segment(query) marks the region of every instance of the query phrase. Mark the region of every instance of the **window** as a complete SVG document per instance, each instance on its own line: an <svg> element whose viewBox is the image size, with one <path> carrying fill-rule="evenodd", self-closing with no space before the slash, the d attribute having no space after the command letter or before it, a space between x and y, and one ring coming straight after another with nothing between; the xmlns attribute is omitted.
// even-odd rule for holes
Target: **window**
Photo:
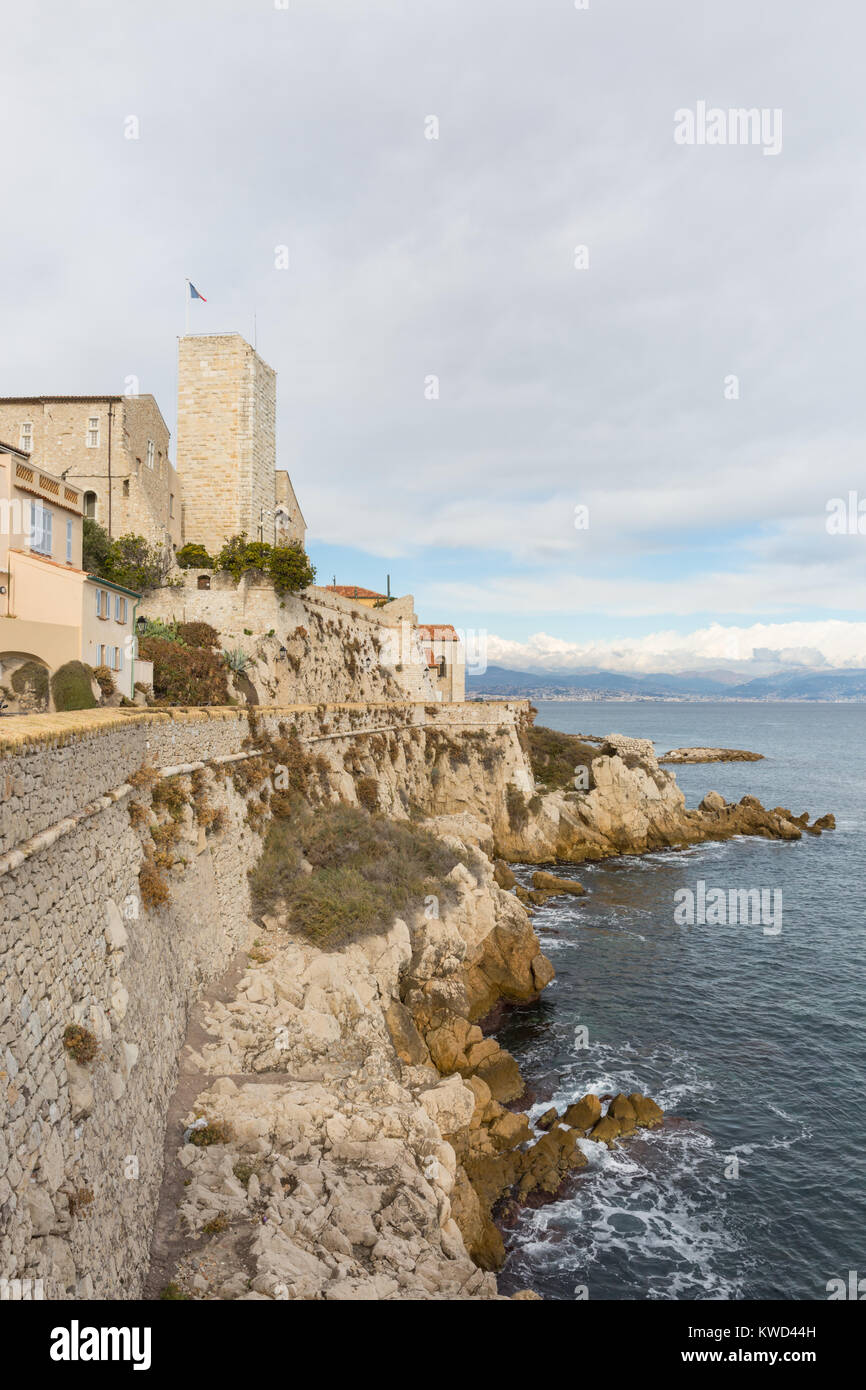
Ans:
<svg viewBox="0 0 866 1390"><path fill-rule="evenodd" d="M101 644L96 644L96 667L106 665L106 650L105 646Z"/></svg>
<svg viewBox="0 0 866 1390"><path fill-rule="evenodd" d="M101 589L96 589L96 607L97 617L101 619L108 619L110 611L110 597L108 591Z"/></svg>
<svg viewBox="0 0 866 1390"><path fill-rule="evenodd" d="M49 557L52 552L52 531L53 513L41 503L33 501L31 507L29 543L32 551Z"/></svg>
<svg viewBox="0 0 866 1390"><path fill-rule="evenodd" d="M128 498L130 495L130 486L129 479L124 479L122 489L122 494L124 498Z"/></svg>
<svg viewBox="0 0 866 1390"><path fill-rule="evenodd" d="M115 653L115 661L114 670L118 672L122 671L123 667L123 651L121 647L115 647L114 651Z"/></svg>
<svg viewBox="0 0 866 1390"><path fill-rule="evenodd" d="M97 496L94 491L86 491L84 494L83 504L84 508L84 516L95 520L96 515Z"/></svg>
<svg viewBox="0 0 866 1390"><path fill-rule="evenodd" d="M66 563L71 564L73 560L73 522L67 519L66 526Z"/></svg>
<svg viewBox="0 0 866 1390"><path fill-rule="evenodd" d="M19 446L21 450L28 452L32 452L32 422L22 422L20 430Z"/></svg>
<svg viewBox="0 0 866 1390"><path fill-rule="evenodd" d="M88 447L94 448L99 446L99 416L95 417L89 417L86 441Z"/></svg>
<svg viewBox="0 0 866 1390"><path fill-rule="evenodd" d="M126 624L127 616L127 602L126 598L120 595L115 595L115 621Z"/></svg>
<svg viewBox="0 0 866 1390"><path fill-rule="evenodd" d="M174 495L170 494L169 501L169 514L170 518L174 518Z"/></svg>
<svg viewBox="0 0 866 1390"><path fill-rule="evenodd" d="M155 446L153 440L148 440L146 450L146 462L148 467L152 469L154 468L154 454Z"/></svg>

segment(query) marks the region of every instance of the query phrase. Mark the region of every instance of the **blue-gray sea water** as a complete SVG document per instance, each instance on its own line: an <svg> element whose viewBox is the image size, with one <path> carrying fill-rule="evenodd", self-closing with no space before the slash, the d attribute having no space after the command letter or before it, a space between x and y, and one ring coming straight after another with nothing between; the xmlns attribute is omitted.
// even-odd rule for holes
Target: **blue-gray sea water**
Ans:
<svg viewBox="0 0 866 1390"><path fill-rule="evenodd" d="M745 839L567 869L589 890L586 899L557 899L534 918L542 946L556 967L557 979L536 1004L511 1008L496 1036L516 1056L531 1093L531 1117L587 1093L645 1092L665 1107L666 1123L613 1150L583 1140L589 1163L560 1198L535 1210L524 1209L504 1231L510 1251L501 1282L505 1292L528 1286L550 1299L826 1299L828 1280L866 1274L866 891L866 706L786 704L540 703L537 723L573 733L620 733L653 739L658 753L683 744L743 748L766 754L765 762L682 766L673 769L691 807L711 788L733 801L750 792L767 805L836 815L837 830L789 844ZM674 922L674 893L704 880L708 887L782 889L782 931L765 935L760 925L680 926ZM578 1025L587 1028L588 1046L576 1046Z"/></svg>

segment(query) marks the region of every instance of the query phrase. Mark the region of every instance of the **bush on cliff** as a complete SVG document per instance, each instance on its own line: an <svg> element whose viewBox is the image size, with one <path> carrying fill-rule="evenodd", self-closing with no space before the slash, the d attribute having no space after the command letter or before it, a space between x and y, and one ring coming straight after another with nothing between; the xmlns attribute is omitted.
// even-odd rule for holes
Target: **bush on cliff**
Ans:
<svg viewBox="0 0 866 1390"><path fill-rule="evenodd" d="M218 632L211 624L201 621L178 622L176 629L177 640L188 647L214 649L220 647L220 637Z"/></svg>
<svg viewBox="0 0 866 1390"><path fill-rule="evenodd" d="M175 558L179 568L200 568L213 569L215 565L214 559L202 544L189 542L176 551Z"/></svg>
<svg viewBox="0 0 866 1390"><path fill-rule="evenodd" d="M225 665L217 654L203 648L188 647L175 640L146 636L139 641L139 654L142 659L154 662L153 689L156 702L171 705L213 706L229 704L229 696Z"/></svg>
<svg viewBox="0 0 866 1390"><path fill-rule="evenodd" d="M254 911L260 915L286 903L293 926L304 936L324 949L337 949L360 936L387 931L396 915L414 916L425 910L426 899L435 894L441 904L456 897L455 885L446 882L447 876L463 857L424 828L343 805L324 808L293 823L286 820L271 822L258 865L249 874ZM314 872L300 872L301 852Z"/></svg>
<svg viewBox="0 0 866 1390"><path fill-rule="evenodd" d="M272 546L265 542L248 540L246 532L227 539L215 561L217 569L231 574L237 582L247 571L258 571L269 576L278 595L297 592L310 586L315 581L315 569L302 547L296 543L285 546Z"/></svg>
<svg viewBox="0 0 866 1390"><path fill-rule="evenodd" d="M56 711L72 711L97 707L97 701L94 697L91 686L91 670L84 663L76 660L66 663L57 669L51 677L51 688Z"/></svg>
<svg viewBox="0 0 866 1390"><path fill-rule="evenodd" d="M150 544L145 537L130 533L113 540L101 526L91 518L84 518L83 526L82 566L86 572L138 592L146 589L162 587L173 582L167 579L175 561L166 547Z"/></svg>
<svg viewBox="0 0 866 1390"><path fill-rule="evenodd" d="M12 691L18 695L29 696L38 706L47 704L49 689L49 677L48 668L38 661L32 660L25 662L13 672L10 681Z"/></svg>
<svg viewBox="0 0 866 1390"><path fill-rule="evenodd" d="M586 768L588 786L581 789L588 789L592 786L591 765L593 759L599 756L599 748L583 741L578 737L543 727L531 726L526 733L527 748L534 777L550 790L563 789L574 789L578 768Z"/></svg>

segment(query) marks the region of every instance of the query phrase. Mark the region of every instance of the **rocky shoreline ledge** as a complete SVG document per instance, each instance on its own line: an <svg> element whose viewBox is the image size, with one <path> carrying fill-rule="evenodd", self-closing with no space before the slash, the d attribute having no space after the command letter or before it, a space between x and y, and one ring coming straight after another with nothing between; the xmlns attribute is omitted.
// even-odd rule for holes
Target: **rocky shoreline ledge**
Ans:
<svg viewBox="0 0 866 1390"><path fill-rule="evenodd" d="M660 770L649 743L611 736L592 751L590 787L577 798L539 782L521 825L512 804L504 835L467 810L426 817L404 827L433 865L432 840L450 857L441 881L388 926L341 942L310 940L310 919L299 932L298 902L315 915L316 889L334 869L320 851L329 834L322 812L297 855L283 896L249 922L246 966L227 996L200 1005L180 1066L193 1099L169 1136L165 1193L151 1264L149 1297L208 1299L497 1299L495 1272L506 1253L495 1215L507 1204L551 1198L586 1160L580 1141L614 1143L662 1120L660 1107L641 1093L612 1097L605 1113L597 1095L577 1096L561 1115L551 1108L534 1127L514 1106L526 1090L516 1062L481 1025L498 1005L532 1001L555 976L541 949L528 912L555 894L583 892L574 880L539 870L526 905L505 859L586 859L745 834L789 840L833 826L743 797L735 806L710 792L697 811L687 811L672 775ZM364 842L366 821L343 822L337 841L342 869L356 873L351 854Z"/></svg>
<svg viewBox="0 0 866 1390"><path fill-rule="evenodd" d="M763 760L765 755L745 750L711 747L683 747L670 750L658 759L660 764L683 764L725 762L747 762Z"/></svg>

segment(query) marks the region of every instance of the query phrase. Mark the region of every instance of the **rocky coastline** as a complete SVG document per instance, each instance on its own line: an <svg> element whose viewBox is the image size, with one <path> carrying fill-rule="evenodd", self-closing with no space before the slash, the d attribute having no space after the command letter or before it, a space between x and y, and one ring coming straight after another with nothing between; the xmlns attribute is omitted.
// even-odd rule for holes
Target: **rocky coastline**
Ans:
<svg viewBox="0 0 866 1390"><path fill-rule="evenodd" d="M790 840L833 827L832 815L816 820L746 798L733 805L711 791L697 810L688 810L673 776L658 766L651 743L615 737L565 748L565 761L586 755L588 786L577 792L541 781L543 770L527 745L535 790L485 819L471 810L450 810L415 822L456 857L444 881L408 912L335 950L306 939L286 902L249 920L247 952L229 990L198 1005L181 1063L184 1105L168 1134L166 1176L151 1265L149 1296L176 1299L499 1299L495 1274L506 1253L497 1219L510 1204L551 1198L586 1161L582 1141L616 1144L664 1118L654 1100L637 1092L608 1098L577 1096L561 1115L550 1109L535 1126L516 1108L526 1088L516 1063L489 1029L498 1007L534 1000L555 976L532 926L531 913L556 894L584 891L568 874L536 870L532 890L520 889L507 861L563 864L741 835ZM478 809L489 806L489 788L478 788Z"/></svg>
<svg viewBox="0 0 866 1390"><path fill-rule="evenodd" d="M711 747L683 747L670 750L659 758L660 764L683 764L725 762L749 762L763 760L765 755L745 750Z"/></svg>

